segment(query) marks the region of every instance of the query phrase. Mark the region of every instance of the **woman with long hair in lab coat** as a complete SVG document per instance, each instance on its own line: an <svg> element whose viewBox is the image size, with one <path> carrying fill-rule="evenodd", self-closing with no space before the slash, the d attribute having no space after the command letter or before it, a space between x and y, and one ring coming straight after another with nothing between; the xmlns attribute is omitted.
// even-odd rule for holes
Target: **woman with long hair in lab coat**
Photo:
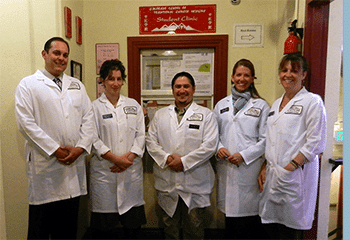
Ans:
<svg viewBox="0 0 350 240"><path fill-rule="evenodd" d="M218 209L225 214L226 235L227 239L259 239L262 237L260 229L261 223L258 213L259 193L259 187L257 181L258 176L263 160L262 156L265 151L266 123L267 116L270 108L266 101L260 97L254 85L255 75L255 71L253 63L246 59L241 59L234 65L231 80L233 85L231 89L231 94L218 102L214 110L219 128L219 140L217 156L218 195L217 200Z"/></svg>
<svg viewBox="0 0 350 240"><path fill-rule="evenodd" d="M263 165L258 181L262 192L259 209L259 214L265 229L270 239L303 239L303 230L311 229L314 216L317 195L319 160L319 155L325 150L326 136L326 114L324 105L320 96L309 92L302 85L307 74L308 64L305 58L299 54L288 54L283 57L279 66L279 75L280 81L285 91L281 98L277 99L273 104L267 120L266 161Z"/></svg>
<svg viewBox="0 0 350 240"><path fill-rule="evenodd" d="M105 91L98 99L93 102L93 107L97 131L93 147L94 154L91 160L91 169L90 173L91 187L91 201L92 205L91 224L92 234L99 239L103 238L110 239L115 238L116 228L119 222L123 225L125 234L124 238L134 239L139 237L141 225L146 223L143 195L143 173L142 158L145 147L145 128L143 110L136 100L123 96L120 92L126 78L125 68L120 60L107 60L101 65L100 74Z"/></svg>

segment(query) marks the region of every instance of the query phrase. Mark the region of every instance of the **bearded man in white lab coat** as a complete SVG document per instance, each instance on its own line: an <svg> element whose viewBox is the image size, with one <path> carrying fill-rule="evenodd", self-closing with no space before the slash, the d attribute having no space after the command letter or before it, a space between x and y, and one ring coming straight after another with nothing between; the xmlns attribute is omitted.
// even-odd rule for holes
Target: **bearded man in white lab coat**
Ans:
<svg viewBox="0 0 350 240"><path fill-rule="evenodd" d="M218 141L218 129L215 117L209 109L198 105L193 101L193 97L195 90L195 81L191 74L184 72L180 72L173 77L172 84L172 89L175 100L175 104L158 110L151 122L146 140L146 144L149 154L154 160L154 169L155 187L157 191L158 203L162 209L166 238L180 239L180 228L183 227L183 239L204 239L204 232L205 208L210 206L210 194L212 193L214 182L214 172L209 159L214 155Z"/></svg>
<svg viewBox="0 0 350 240"><path fill-rule="evenodd" d="M79 196L87 194L85 162L85 156L90 153L94 128L93 112L90 100L81 81L63 73L67 66L69 53L69 45L65 40L59 37L54 37L47 41L42 52L42 56L45 61L45 69L22 79L16 89L15 98L15 106L17 122L20 131L26 139L25 150L27 165L29 189L29 214L28 239L76 239L79 204Z"/></svg>

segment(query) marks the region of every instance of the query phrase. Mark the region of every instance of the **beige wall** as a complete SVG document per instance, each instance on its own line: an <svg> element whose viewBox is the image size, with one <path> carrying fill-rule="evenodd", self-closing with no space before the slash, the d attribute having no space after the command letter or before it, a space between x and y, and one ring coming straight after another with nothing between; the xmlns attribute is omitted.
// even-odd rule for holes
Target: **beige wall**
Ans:
<svg viewBox="0 0 350 240"><path fill-rule="evenodd" d="M0 92L1 126L0 143L1 147L0 162L0 239L6 239L6 234L8 239L26 239L27 229L28 202L27 197L28 194L25 161L24 156L24 139L18 132L14 114L14 97L15 89L21 79L26 76L32 74L38 69L44 69L43 60L41 56L41 51L46 40L53 36L63 36L62 23L62 18L63 8L61 8L60 2L55 0L17 0L15 1L1 1L0 13L1 29L0 27L1 38L0 45L1 49L0 62L0 73L1 85ZM84 51L79 49L70 41L73 59L80 61L84 60ZM72 9L76 6L72 3ZM65 72L69 73L69 69Z"/></svg>
<svg viewBox="0 0 350 240"><path fill-rule="evenodd" d="M55 1L46 1L42 6L47 6L43 12L39 14L42 18L40 22L37 5L40 1L31 1L31 4L24 0L16 1L2 1L0 11L2 25L0 29L2 38L0 42L1 49L0 66L1 90L0 94L1 98L1 152L0 159L2 163L2 169L4 196L6 227L7 238L20 239L25 237L27 225L27 185L23 146L24 142L17 130L14 114L14 94L16 86L21 78L34 72L36 68L39 68L38 58L40 53L40 47L47 36L56 34L56 26L55 17L49 17L50 14L56 15ZM33 25L38 25L42 27L34 29ZM46 19L50 19L50 24ZM3 220L4 216L0 216Z"/></svg>
<svg viewBox="0 0 350 240"><path fill-rule="evenodd" d="M241 58L248 58L256 65L258 77L261 82L256 85L261 95L271 104L284 91L278 83L277 72L277 65L283 53L283 44L287 36L287 23L294 15L294 0L242 0L240 4L236 6L232 5L229 0L204 0L200 1L190 0L179 0L175 2L170 0L151 0L145 1L131 0L17 0L17 1L1 1L0 16L1 26L0 31L2 38L0 42L2 53L0 57L0 72L1 86L0 93L1 103L0 174L0 239L6 234L8 239L26 239L28 209L27 204L27 183L23 145L24 140L17 130L14 113L14 93L17 85L22 78L33 73L38 69L43 69L43 62L40 53L46 40L53 36L64 36L63 13L63 7L68 5L72 10L73 37L68 39L71 49L70 59L83 64L83 80L91 100L95 100L96 90L95 43L120 43L120 58L127 67L127 36L139 36L138 6L169 5L217 4L217 34L229 34L229 43L228 76L230 76L233 64ZM256 23L263 24L264 30L264 46L259 48L233 48L233 27L234 23ZM145 174L146 206L149 227L157 226L157 220L153 212L155 203L152 174ZM83 45L77 45L75 41L75 16L80 16L83 21ZM214 218L211 227L223 227L222 222L215 209L211 207ZM85 226L87 222L85 214L81 224ZM127 86L124 86L123 93L127 96ZM65 72L70 75L70 67Z"/></svg>
<svg viewBox="0 0 350 240"><path fill-rule="evenodd" d="M253 0L247 0L243 1L238 5L232 5L230 1L226 0L207 1L209 0L197 1L179 0L174 3L174 1L165 0L161 1L157 0L140 1L136 0L119 0L117 1L105 0L96 1L92 0L84 0L84 17L85 64L92 67L85 68L86 85L92 100L95 96L95 81L96 77L95 58L95 43L119 43L120 47L120 58L127 67L127 36L139 36L139 22L138 7L143 6L205 4L211 4L215 3L217 7L217 21L216 32L219 34L229 34L229 43L228 76L230 76L234 63L241 58L248 58L254 63L257 69L258 78L261 83L257 85L258 90L263 97L271 104L283 91L282 87L277 84L277 71L276 66L283 54L283 44L288 35L287 31L288 21L294 17L294 0L269 0L265 1ZM233 25L239 23L256 23L263 24L264 30L264 46L251 48L237 48L233 47ZM124 85L123 93L127 94L127 87ZM228 80L229 85L230 87L230 78Z"/></svg>

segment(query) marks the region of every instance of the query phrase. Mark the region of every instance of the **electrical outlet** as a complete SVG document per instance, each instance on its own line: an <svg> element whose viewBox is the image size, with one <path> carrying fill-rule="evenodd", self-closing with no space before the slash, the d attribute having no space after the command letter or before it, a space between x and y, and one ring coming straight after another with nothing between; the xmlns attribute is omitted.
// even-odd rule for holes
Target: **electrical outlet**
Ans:
<svg viewBox="0 0 350 240"><path fill-rule="evenodd" d="M240 0L231 0L231 2L233 5L237 5L242 1Z"/></svg>

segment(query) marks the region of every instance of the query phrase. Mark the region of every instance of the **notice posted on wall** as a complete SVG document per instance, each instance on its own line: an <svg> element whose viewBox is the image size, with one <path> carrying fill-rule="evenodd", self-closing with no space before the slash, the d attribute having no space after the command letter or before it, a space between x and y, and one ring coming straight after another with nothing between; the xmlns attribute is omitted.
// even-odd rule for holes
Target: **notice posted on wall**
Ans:
<svg viewBox="0 0 350 240"><path fill-rule="evenodd" d="M196 95L208 96L212 96L213 92L213 85L214 73L213 69L214 55L213 53L183 53L183 60L161 60L160 68L161 76L161 88L166 90L171 89L171 81L175 74L182 71L186 71L190 73L194 77L196 85Z"/></svg>

